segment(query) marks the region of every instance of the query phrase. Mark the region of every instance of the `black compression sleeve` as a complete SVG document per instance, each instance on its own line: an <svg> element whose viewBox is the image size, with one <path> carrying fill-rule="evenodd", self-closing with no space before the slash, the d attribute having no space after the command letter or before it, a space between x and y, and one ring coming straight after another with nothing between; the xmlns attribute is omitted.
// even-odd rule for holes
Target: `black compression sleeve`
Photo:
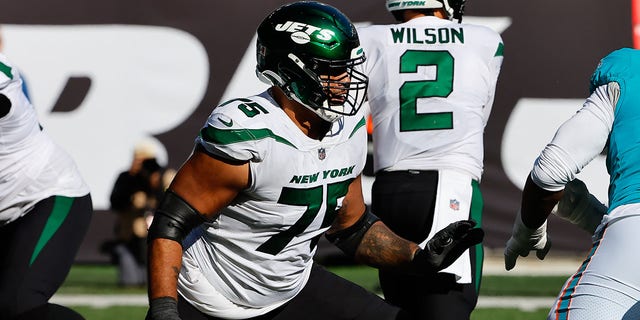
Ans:
<svg viewBox="0 0 640 320"><path fill-rule="evenodd" d="M170 190L167 190L163 199L154 215L153 221L149 229L148 237L148 241L158 238L170 239L181 243L192 229L206 221L205 217L200 214L197 210L190 205L182 198Z"/></svg>

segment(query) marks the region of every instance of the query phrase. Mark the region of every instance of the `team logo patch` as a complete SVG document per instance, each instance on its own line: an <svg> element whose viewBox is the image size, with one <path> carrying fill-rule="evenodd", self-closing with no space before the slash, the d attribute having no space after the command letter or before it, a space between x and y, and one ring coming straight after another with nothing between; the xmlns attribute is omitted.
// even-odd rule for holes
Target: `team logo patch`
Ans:
<svg viewBox="0 0 640 320"><path fill-rule="evenodd" d="M318 151L318 157L320 160L324 160L326 157L326 152L325 148L319 148Z"/></svg>
<svg viewBox="0 0 640 320"><path fill-rule="evenodd" d="M452 210L457 211L460 209L460 202L456 199L450 199L449 204L449 206Z"/></svg>

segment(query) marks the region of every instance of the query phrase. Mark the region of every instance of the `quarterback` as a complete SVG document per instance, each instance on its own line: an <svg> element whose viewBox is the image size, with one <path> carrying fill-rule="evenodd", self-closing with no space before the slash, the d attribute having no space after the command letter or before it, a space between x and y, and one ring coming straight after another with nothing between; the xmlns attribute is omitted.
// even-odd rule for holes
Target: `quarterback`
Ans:
<svg viewBox="0 0 640 320"><path fill-rule="evenodd" d="M465 0L441 0L409 1L387 0L387 8L397 20L398 24L366 26L358 30L367 59L362 65L363 72L369 76L368 100L373 124L374 163L375 179L372 191L372 211L393 231L404 238L420 243L426 241L451 222L470 219L481 222L483 203L479 185L483 169L483 135L492 107L498 77L503 59L503 44L500 35L486 27L461 22ZM386 299L396 305L413 310L423 318L454 319L468 319L477 302L483 259L482 247L478 245L466 252L452 265L438 273L428 273L418 276L387 269L380 270L380 281Z"/></svg>
<svg viewBox="0 0 640 320"><path fill-rule="evenodd" d="M366 132L364 114L360 108L366 92L368 78L354 68L366 60L355 29L350 20L335 8L316 2L298 2L281 7L267 16L257 29L257 76L272 87L258 95L235 99L214 108L197 138L194 152L178 172L157 211L149 231L150 308L146 318L154 320L203 319L408 319L409 315L356 285L334 275L313 262L317 241L326 233L327 238L348 254L367 264L388 268L402 268L415 273L428 272L446 267L466 249L482 241L483 231L469 220L453 223L422 247L395 235L374 215L367 212L363 199L360 175L366 159Z"/></svg>

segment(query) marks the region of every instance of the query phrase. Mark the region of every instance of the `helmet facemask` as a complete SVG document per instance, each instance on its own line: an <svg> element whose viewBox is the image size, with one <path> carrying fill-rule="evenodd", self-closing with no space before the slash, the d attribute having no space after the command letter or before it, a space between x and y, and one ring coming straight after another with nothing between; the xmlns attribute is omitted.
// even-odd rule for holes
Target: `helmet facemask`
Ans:
<svg viewBox="0 0 640 320"><path fill-rule="evenodd" d="M303 60L291 53L279 67L279 74L283 77L284 85L279 85L288 96L311 110L326 121L333 122L345 115L349 116L357 113L365 98L368 80L367 76L357 70L356 66L364 62L365 58L362 53L352 59L344 60L326 60L318 58L310 58L306 64Z"/></svg>

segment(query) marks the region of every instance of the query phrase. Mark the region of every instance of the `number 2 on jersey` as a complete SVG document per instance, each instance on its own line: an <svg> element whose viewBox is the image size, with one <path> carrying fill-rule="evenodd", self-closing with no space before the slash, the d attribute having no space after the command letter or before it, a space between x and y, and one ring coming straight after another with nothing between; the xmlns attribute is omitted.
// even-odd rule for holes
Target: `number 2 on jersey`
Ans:
<svg viewBox="0 0 640 320"><path fill-rule="evenodd" d="M435 80L407 81L400 88L400 132L411 131L453 129L453 112L418 113L417 106L417 99L421 98L438 97L447 97L453 90L453 82L454 60L453 56L447 51L429 51L407 50L400 58L400 73L416 73L419 66L435 66L436 70L436 76Z"/></svg>

